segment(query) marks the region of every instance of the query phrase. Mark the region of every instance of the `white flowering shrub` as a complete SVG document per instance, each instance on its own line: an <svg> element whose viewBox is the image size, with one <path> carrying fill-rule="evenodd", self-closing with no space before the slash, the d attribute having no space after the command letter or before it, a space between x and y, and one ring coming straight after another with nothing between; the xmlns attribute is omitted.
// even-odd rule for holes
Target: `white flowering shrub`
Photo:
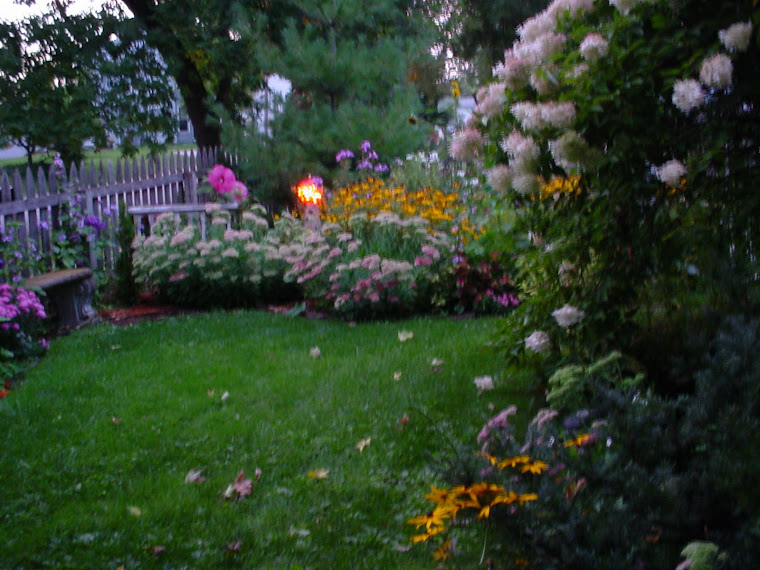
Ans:
<svg viewBox="0 0 760 570"><path fill-rule="evenodd" d="M518 28L519 38L493 71L494 81L480 90L475 116L451 144L454 157L485 161L485 182L517 211L518 228L526 237L518 262L524 301L505 327L504 342L515 357L550 354L566 361L577 355L601 354L612 346L628 346L648 311L661 314L664 307L681 306L692 290L729 306L746 305L755 290L760 194L756 190L760 141L760 77L756 69L760 49L757 30L760 6L750 0L726 3L703 0L557 0ZM557 179L573 181L567 191L541 192L541 188Z"/></svg>

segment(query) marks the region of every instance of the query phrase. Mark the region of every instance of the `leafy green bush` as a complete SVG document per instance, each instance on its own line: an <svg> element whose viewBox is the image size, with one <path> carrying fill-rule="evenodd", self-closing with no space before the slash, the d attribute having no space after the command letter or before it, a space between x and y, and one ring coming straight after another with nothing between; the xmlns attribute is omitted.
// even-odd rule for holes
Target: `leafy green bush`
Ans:
<svg viewBox="0 0 760 570"><path fill-rule="evenodd" d="M503 345L518 358L525 355L523 340L537 330L548 331L553 324L552 313L566 305L585 313L572 338L553 338L557 365L592 359L630 344L642 322L682 304L696 290L714 307L744 306L757 290L756 221L760 204L756 193L758 132L755 126L760 108L760 84L754 69L760 49L757 32L760 10L756 2L715 3L707 1L555 0L547 9L524 23L518 31L520 37L495 70L495 82L480 91L475 117L452 142L452 156L486 161L488 185L516 209L518 230L531 239L520 252L517 277L525 299L504 330ZM540 191L540 183L557 184L556 192Z"/></svg>
<svg viewBox="0 0 760 570"><path fill-rule="evenodd" d="M760 442L760 321L741 317L726 317L713 340L692 347L702 351L693 376L693 392L670 398L636 387L636 379L615 374L609 358L586 369L581 381L585 397L571 401L585 403L584 408L561 415L557 410L543 409L530 424L524 439L518 439L506 417L515 410L506 410L489 421L479 435L480 477L460 478L459 483L481 489L486 484L499 486L477 496L478 508L472 521L488 520L488 555L509 567L517 560L527 560L535 568L675 568L681 556L698 556L694 548L684 548L695 541L713 542L715 568L758 568L760 557L757 536L760 520L760 497L755 480L760 461L755 451ZM500 501L501 488L521 494L536 493L536 499L521 509ZM480 546L458 542L461 555ZM450 538L441 531L431 541Z"/></svg>

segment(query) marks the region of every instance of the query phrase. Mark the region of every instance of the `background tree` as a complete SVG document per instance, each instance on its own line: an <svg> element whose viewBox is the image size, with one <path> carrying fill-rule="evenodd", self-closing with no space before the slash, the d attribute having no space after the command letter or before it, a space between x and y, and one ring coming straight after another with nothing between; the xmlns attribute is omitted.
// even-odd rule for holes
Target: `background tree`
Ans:
<svg viewBox="0 0 760 570"><path fill-rule="evenodd" d="M549 4L548 0L454 0L446 10L445 26L450 43L449 47L453 56L470 63L481 81L487 81L491 76L491 71L498 62L503 59L505 50L509 48L516 38L516 29L523 21L544 9Z"/></svg>
<svg viewBox="0 0 760 570"><path fill-rule="evenodd" d="M136 21L146 30L149 44L159 50L170 74L178 85L199 146L218 146L220 142L220 125L212 109L221 109L229 121L241 122L251 106L254 92L262 87L264 79L257 62L257 48L263 36L276 43L285 18L293 13L290 2L208 0L169 0L158 2L151 0L120 0L132 12ZM242 25L251 25L256 29L254 34L241 34Z"/></svg>
<svg viewBox="0 0 760 570"><path fill-rule="evenodd" d="M92 139L97 146L106 146L109 135L126 137L126 151L133 150L136 138L155 146L175 131L171 110L173 93L156 52L147 48L143 35L117 14L106 12L73 16L66 13L66 4L58 4L45 14L13 23L0 23L0 123L0 137L25 147L30 165L34 151L43 148L58 151L66 161L80 160L84 141Z"/></svg>
<svg viewBox="0 0 760 570"><path fill-rule="evenodd" d="M292 90L266 132L254 121L243 131L231 127L226 134L230 150L236 150L248 160L238 166L248 178L256 182L252 186L269 199L285 195L298 177L310 173L323 176L329 185L332 171L337 167L335 156L340 149L351 149L358 155L362 141L369 140L383 163L404 156L422 143L424 132L416 117L421 110L420 96L410 76L410 62L414 55L427 50L422 26L406 2L395 0L360 3L343 0L334 0L327 2L311 1L294 4L297 14L283 30L281 45L269 44L260 60L268 73L277 73L291 81ZM257 37L257 29L252 25L246 34ZM271 173L265 181L259 175L263 170Z"/></svg>

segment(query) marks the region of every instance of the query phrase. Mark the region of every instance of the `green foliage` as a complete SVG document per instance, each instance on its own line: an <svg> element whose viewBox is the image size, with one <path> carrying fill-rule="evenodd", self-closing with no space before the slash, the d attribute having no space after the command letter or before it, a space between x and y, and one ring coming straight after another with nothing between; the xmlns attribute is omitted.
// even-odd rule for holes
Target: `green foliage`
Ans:
<svg viewBox="0 0 760 570"><path fill-rule="evenodd" d="M252 2L217 0L188 1L176 0L157 2L150 0L121 0L134 16L134 25L146 34L148 44L160 52L168 72L175 80L193 126L193 133L199 147L218 147L220 143L220 129L218 107L227 120L240 124L251 107L254 92L264 84L259 57L264 42L271 41L277 43L285 21L295 10L290 2Z"/></svg>
<svg viewBox="0 0 760 570"><path fill-rule="evenodd" d="M717 307L748 306L756 295L756 219L760 202L752 191L757 171L752 149L757 147L757 130L752 128L760 108L760 89L752 65L760 48L757 39L758 8L750 1L726 4L691 0L677 3L659 2L581 3L577 12L564 12L568 5L556 2L521 28L522 38L495 71L498 82L479 97L478 119L486 143L476 151L489 167L488 179L516 210L518 231L532 239L519 241L518 279L526 299L505 328L502 343L515 358L524 357L523 339L536 330L547 330L553 326L552 312L567 304L586 313L572 339L556 339L561 358L588 360L631 345L641 324L680 306L698 290L705 302ZM719 38L732 24L755 21L746 49L727 48ZM713 56L721 56L732 69L728 83L707 78L701 68L714 65ZM676 93L686 79L693 80L704 97L689 108ZM538 191L538 177L552 185L556 179L574 182L551 193ZM541 36L541 32L555 32L563 36Z"/></svg>
<svg viewBox="0 0 760 570"><path fill-rule="evenodd" d="M548 380L547 403L556 410L568 411L581 408L589 401L591 387L595 385L603 385L624 391L633 389L640 385L645 377L642 372L631 378L625 378L621 373L621 361L622 355L618 352L613 352L598 361L587 366L572 364L557 368Z"/></svg>
<svg viewBox="0 0 760 570"><path fill-rule="evenodd" d="M760 320L743 317L725 317L714 339L691 339L691 354L701 355L694 363L692 392L668 397L632 385L615 370L616 354L584 369L579 366L566 379L583 382L585 398L578 397L567 403L581 402L582 407L573 413L559 415L556 410L542 410L531 423L524 438L517 438L513 428L495 419L488 423L478 438L488 456L482 459L480 477L473 480L458 479L459 483L495 482L516 488L526 483L538 496L533 509L520 509L500 517L498 507L490 512L486 555L505 565L520 557L541 568L675 568L681 555L693 558L695 564L710 563L708 567L740 569L756 567L760 561L756 538L760 497L752 478L760 466L754 450L760 442L760 354L755 350L760 340ZM502 459L524 456L547 464L538 476L525 472L517 476L496 468ZM466 547L460 542L462 550L480 550L478 543Z"/></svg>
<svg viewBox="0 0 760 570"><path fill-rule="evenodd" d="M34 151L44 148L57 150L67 163L81 159L83 142L91 138L98 147L107 146L109 134L124 137L124 152L134 152L137 138L156 147L167 137L171 138L174 128L170 107L173 95L155 51L146 48L144 36L115 14L104 11L99 14L68 15L63 8L13 23L0 23L0 44L3 48L0 64L0 139L15 142L26 149L30 166Z"/></svg>
<svg viewBox="0 0 760 570"><path fill-rule="evenodd" d="M334 156L340 149L358 149L364 140L369 140L385 163L416 150L421 144L425 133L421 126L409 123L419 108L419 96L406 77L412 53L422 50L418 32L407 20L406 3L393 0L384 0L373 4L303 2L299 4L299 14L282 31L282 44L260 50L262 63L267 73L277 73L291 81L292 89L279 110L263 128L256 120L243 130L225 126L225 147L241 156L240 168L244 177L257 182L249 184L257 198L268 204L274 199L278 210L286 200L291 188L298 180L308 174L321 176L329 187L333 185L333 173L339 168ZM383 61L383 73L373 73L378 61ZM259 119L262 123L267 116L260 112Z"/></svg>
<svg viewBox="0 0 760 570"><path fill-rule="evenodd" d="M119 218L117 236L117 241L119 253L114 266L115 282L114 301L125 306L133 305L137 297L137 289L133 274L133 256L132 243L135 237L135 228L133 218L127 211L126 203L122 202L119 206Z"/></svg>

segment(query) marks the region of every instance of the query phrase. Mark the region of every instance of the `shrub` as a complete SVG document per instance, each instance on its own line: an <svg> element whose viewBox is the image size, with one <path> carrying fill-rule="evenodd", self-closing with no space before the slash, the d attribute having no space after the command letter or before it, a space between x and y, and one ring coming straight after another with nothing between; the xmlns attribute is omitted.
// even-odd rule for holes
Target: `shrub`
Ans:
<svg viewBox="0 0 760 570"><path fill-rule="evenodd" d="M488 185L516 209L518 230L532 239L521 247L517 278L526 297L504 330L503 346L524 357L523 340L534 330L548 330L553 312L567 304L582 310L586 317L563 355L564 359L593 358L629 344L643 321L680 304L697 289L713 306L744 306L755 294L758 197L755 193L757 130L752 128L760 108L758 80L753 66L760 48L756 27L760 12L755 2L715 3L704 0L624 2L554 0L546 9L520 26L519 39L494 71L497 80L480 92L475 117L451 144L454 157L485 160ZM540 183L564 185L573 180L571 187L550 194L540 189Z"/></svg>
<svg viewBox="0 0 760 570"><path fill-rule="evenodd" d="M520 439L506 419L514 410L507 409L490 420L478 436L479 448L474 456L481 465L458 479L461 484L494 491L471 498L480 510L473 520L488 521L488 555L510 568L518 558L540 568L675 568L681 556L696 556L694 542L710 542L717 568L756 568L760 562L760 550L756 542L760 496L753 479L760 466L755 450L760 443L760 374L760 321L741 317L726 317L713 341L692 347L704 349L693 376L693 393L668 398L642 388L634 378L615 374L610 358L586 368L581 383L585 397L569 402L585 404L575 411L542 410L530 424L524 438ZM537 495L525 508L509 508L500 501L501 488ZM459 548L464 551L481 547L459 541ZM436 532L438 542L449 537Z"/></svg>
<svg viewBox="0 0 760 570"><path fill-rule="evenodd" d="M42 355L49 345L43 336L46 314L44 308L39 298L33 291L7 284L0 284L0 379L4 382L20 371L22 362L30 358Z"/></svg>

